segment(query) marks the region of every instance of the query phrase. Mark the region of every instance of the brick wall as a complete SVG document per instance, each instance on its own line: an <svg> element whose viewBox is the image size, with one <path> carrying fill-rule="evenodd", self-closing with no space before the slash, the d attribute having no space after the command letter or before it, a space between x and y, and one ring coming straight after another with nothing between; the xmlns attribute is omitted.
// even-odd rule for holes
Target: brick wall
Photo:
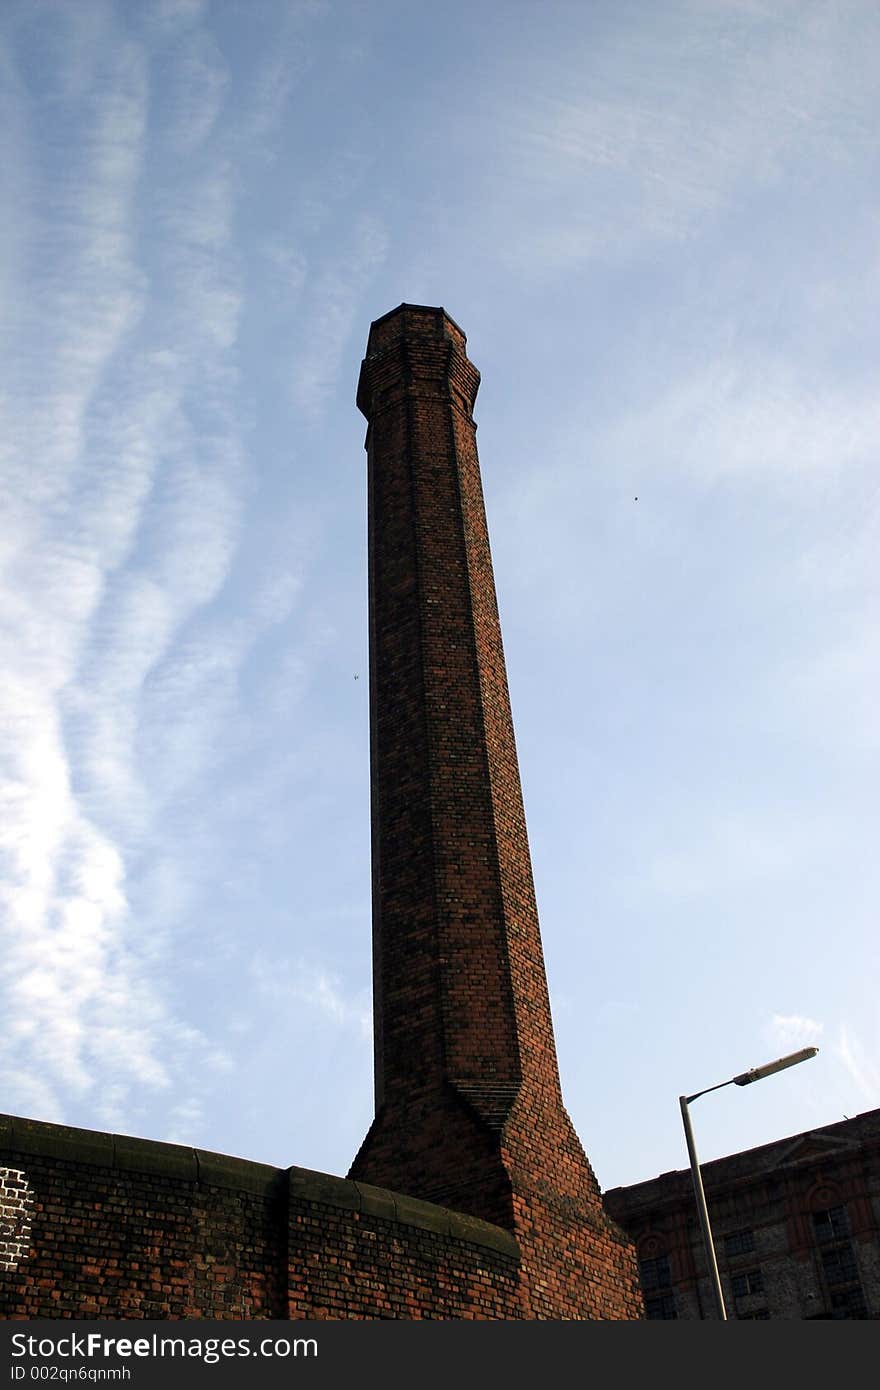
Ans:
<svg viewBox="0 0 880 1390"><path fill-rule="evenodd" d="M0 1317L7 1319L85 1318L342 1319L515 1319L524 1317L519 1249L510 1234L475 1219L364 1184L296 1168L285 1170L181 1147L4 1117L0 1123L0 1173L4 1174L0 1236Z"/></svg>

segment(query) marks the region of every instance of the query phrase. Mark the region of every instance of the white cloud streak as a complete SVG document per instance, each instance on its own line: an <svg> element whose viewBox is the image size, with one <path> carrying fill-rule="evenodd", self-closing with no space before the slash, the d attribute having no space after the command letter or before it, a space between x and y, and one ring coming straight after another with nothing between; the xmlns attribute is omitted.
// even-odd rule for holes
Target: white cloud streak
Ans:
<svg viewBox="0 0 880 1390"><path fill-rule="evenodd" d="M860 1041L846 1024L841 1024L838 1040L834 1047L834 1053L845 1069L861 1101L869 1107L875 1107L880 1101L880 1068L875 1060L871 1059Z"/></svg>
<svg viewBox="0 0 880 1390"><path fill-rule="evenodd" d="M870 6L832 7L815 3L750 7L696 1L626 15L606 33L600 24L562 55L555 32L548 56L539 37L524 59L520 49L476 111L467 110L468 121L504 134L486 165L485 182L500 213L497 250L513 267L540 275L574 268L594 258L624 258L652 243L686 240L734 202L743 187L773 189L794 169L808 182L816 166L845 165L876 145L876 131L869 119L878 31L876 13Z"/></svg>
<svg viewBox="0 0 880 1390"><path fill-rule="evenodd" d="M332 269L325 266L316 269L314 284L304 302L305 321L292 372L292 393L294 404L308 417L316 417L326 404L335 385L345 344L353 330L357 308L367 287L383 263L388 252L389 238L384 225L375 217L362 213L354 227L350 249L344 257L335 257Z"/></svg>
<svg viewBox="0 0 880 1390"><path fill-rule="evenodd" d="M768 1031L774 1043L783 1048L786 1053L806 1046L817 1045L824 1032L824 1023L806 1016L774 1014L770 1022Z"/></svg>
<svg viewBox="0 0 880 1390"><path fill-rule="evenodd" d="M313 1017L334 1028L355 1029L365 1040L372 1037L372 1020L369 1006L361 997L351 998L345 992L339 978L324 967L303 961L269 963L264 960L256 960L252 967L252 974L259 990L266 1000L279 1004L295 1005L303 1018Z"/></svg>
<svg viewBox="0 0 880 1390"><path fill-rule="evenodd" d="M649 463L652 470L698 482L703 488L722 480L757 482L766 488L822 486L853 466L866 464L875 452L880 424L880 409L872 393L829 383L820 386L773 358L747 362L717 354L710 367L692 372L640 408L632 418L617 425L600 444L601 454L611 467L616 459L638 457L648 438L655 442Z"/></svg>
<svg viewBox="0 0 880 1390"><path fill-rule="evenodd" d="M853 1094L857 1103L868 1108L876 1106L880 1098L880 1070L864 1045L847 1022L840 1022L836 1029L836 1035L829 1047L830 1056L838 1063L844 1074L833 1083L825 1082L824 1089L834 1091L841 1102L851 1108ZM780 1048L782 1056L803 1046L822 1045L827 1031L824 1022L806 1016L777 1014L772 1017L766 1031L771 1042Z"/></svg>
<svg viewBox="0 0 880 1390"><path fill-rule="evenodd" d="M40 92L17 79L16 43L26 41L12 29L6 115L20 158L6 167L14 187L1 239L9 332L3 357L0 423L4 501L1 654L5 672L0 719L0 794L6 815L0 847L5 1041L0 1070L9 1104L51 1120L86 1099L114 1126L136 1112L138 1092L176 1091L179 1121L198 1101L186 1098L186 1073L223 1055L178 1021L162 998L162 969L130 908L129 862L155 831L160 807L217 756L210 738L234 696L236 670L265 624L279 620L295 600L295 584L263 590L257 621L180 640L223 590L236 555L242 515L242 444L231 401L242 296L231 242L240 182L217 130L228 82L215 44L197 27L204 5L165 2L141 13L149 39L123 34L106 6L83 4L68 27L93 34L97 49L69 62L50 45L48 78ZM175 156L200 162L178 176L172 159L146 234L138 198L150 137L153 44L175 29L188 31L170 58L170 103L160 130ZM59 149L40 143L48 100L68 103L68 143Z"/></svg>

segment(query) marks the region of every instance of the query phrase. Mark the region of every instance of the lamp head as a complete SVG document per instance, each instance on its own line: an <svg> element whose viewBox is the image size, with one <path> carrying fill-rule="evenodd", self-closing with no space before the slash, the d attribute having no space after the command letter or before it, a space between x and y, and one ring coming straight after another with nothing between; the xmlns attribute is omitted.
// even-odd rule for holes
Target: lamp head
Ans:
<svg viewBox="0 0 880 1390"><path fill-rule="evenodd" d="M777 1060L746 1072L733 1078L734 1084L744 1086L813 1057L818 1054L819 1048L812 1045Z"/></svg>

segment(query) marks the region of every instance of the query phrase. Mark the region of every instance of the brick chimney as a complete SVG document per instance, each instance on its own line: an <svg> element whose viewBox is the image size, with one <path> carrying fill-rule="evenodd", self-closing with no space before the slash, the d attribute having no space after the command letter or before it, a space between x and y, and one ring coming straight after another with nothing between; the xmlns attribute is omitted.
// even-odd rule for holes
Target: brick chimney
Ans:
<svg viewBox="0 0 880 1390"><path fill-rule="evenodd" d="M525 1317L640 1317L634 1258L626 1237L605 1215L594 1175L563 1106L540 937L472 414L480 377L467 355L465 334L442 309L403 304L372 324L358 388L358 406L367 418L375 1071L376 1114L349 1176L476 1215L515 1232L523 1252Z"/></svg>

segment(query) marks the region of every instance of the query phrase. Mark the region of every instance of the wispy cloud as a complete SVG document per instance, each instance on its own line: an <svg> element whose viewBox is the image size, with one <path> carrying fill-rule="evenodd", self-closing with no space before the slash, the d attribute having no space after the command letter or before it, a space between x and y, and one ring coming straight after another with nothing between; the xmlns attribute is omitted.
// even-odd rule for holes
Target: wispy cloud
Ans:
<svg viewBox="0 0 880 1390"><path fill-rule="evenodd" d="M764 805L752 805L739 811L703 808L701 815L680 820L671 812L667 829L658 840L655 828L650 835L655 852L648 854L633 891L657 902L699 900L786 883L811 864L832 853L836 837L842 833L830 821L793 814L783 801L775 810Z"/></svg>
<svg viewBox="0 0 880 1390"><path fill-rule="evenodd" d="M116 846L78 805L65 743L60 697L74 675L85 636L104 590L105 572L99 545L70 521L74 485L87 465L88 414L108 367L143 310L141 281L132 256L131 218L146 123L145 60L136 45L122 41L104 68L96 68L88 100L82 101L80 135L63 170L50 171L45 189L33 155L29 200L20 205L12 222L16 239L46 259L26 300L20 290L12 312L16 331L4 407L4 492L13 499L15 553L7 553L3 650L9 673L0 718L5 798L10 812L3 864L4 927L6 931L4 1013L8 1023L6 1070L21 1101L35 1069L42 1077L32 1097L58 1118L66 1096L87 1093L100 1069L101 1035L114 1034L131 1080L156 1085L168 1080L153 1054L153 1028L132 1026L137 995L145 988L125 944L126 905L123 862ZM37 115L20 91L19 126Z"/></svg>
<svg viewBox="0 0 880 1390"><path fill-rule="evenodd" d="M143 23L161 30L165 30L175 33L189 28L205 16L209 6L209 0L150 0L144 7Z"/></svg>
<svg viewBox="0 0 880 1390"><path fill-rule="evenodd" d="M867 6L844 12L817 5L751 7L682 3L607 32L598 27L581 41L590 44L589 56L575 45L566 57L554 41L551 58L543 55L541 40L499 88L498 108L482 115L487 127L504 131L504 147L494 153L486 178L499 207L516 205L519 216L506 218L499 236L499 254L540 273L580 264L597 255L618 258L654 241L686 239L732 201L742 185L771 187L798 164L807 179L814 160L845 162L871 145L876 135L863 116L877 37L876 17Z"/></svg>
<svg viewBox="0 0 880 1390"><path fill-rule="evenodd" d="M278 518L269 545L251 549L234 607L221 603L240 556L250 491L239 358L245 272L236 238L250 171L263 163L297 75L293 53L268 47L253 68L230 73L202 0L158 0L130 15L96 0L64 15L71 42L43 45L44 81L32 88L26 72L34 30L12 24L4 99L18 157L3 166L14 187L0 240L5 259L10 351L3 358L0 426L3 493L9 513L0 544L5 617L0 646L6 669L0 724L4 829L0 852L2 927L10 942L0 976L7 1036L0 1068L16 1108L57 1120L81 1108L111 1128L137 1127L144 1108L163 1096L173 1135L199 1120L227 1054L172 1004L169 977L186 960L186 925L207 875L211 836L243 813L217 797L195 823L184 808L263 732L260 722L239 714L240 683L265 631L289 618L301 598L307 543L300 518ZM351 280L329 283L332 324L317 324L327 373L336 370L347 293L356 292L373 245L367 228L356 231ZM291 775L287 759L253 777L253 816L258 819L273 780ZM303 32L321 6L280 7L270 20ZM274 684L309 681L292 651ZM42 138L59 102L66 113L50 144ZM278 80L262 83L267 62Z"/></svg>
<svg viewBox="0 0 880 1390"><path fill-rule="evenodd" d="M795 1050L800 1047L816 1045L824 1034L824 1023L806 1016L775 1014L770 1021L767 1031L772 1041L788 1051Z"/></svg>
<svg viewBox="0 0 880 1390"><path fill-rule="evenodd" d="M372 1037L372 1019L368 1004L361 994L353 998L346 993L339 977L319 965L300 960L283 964L273 962L271 966L264 959L253 962L252 974L259 990L266 999L296 1005L301 1013L335 1028L354 1029L365 1039Z"/></svg>
<svg viewBox="0 0 880 1390"><path fill-rule="evenodd" d="M842 1074L838 1071L836 1080L826 1081L820 1089L823 1095L833 1094L839 1098L839 1103L852 1109L854 1095L857 1104L874 1107L880 1100L880 1073L876 1061L848 1023L840 1022L833 1031L834 1037L828 1048L831 1058L839 1064ZM800 1047L821 1044L828 1031L824 1022L809 1017L796 1015L773 1015L765 1031L769 1041L780 1048L783 1055Z"/></svg>
<svg viewBox="0 0 880 1390"><path fill-rule="evenodd" d="M365 292L387 255L389 240L385 227L376 217L361 213L353 230L350 248L342 257L335 255L333 267L319 266L303 305L305 319L292 370L292 394L295 405L308 416L315 417L325 405L335 385L345 345L354 327L356 312Z"/></svg>
<svg viewBox="0 0 880 1390"><path fill-rule="evenodd" d="M804 376L799 379L791 365L773 357L743 359L716 353L712 365L686 374L654 399L641 402L637 415L615 425L600 445L602 462L612 465L621 458L639 457L638 451L650 437L655 445L649 464L655 476L659 467L667 476L688 477L705 488L720 480L741 481L776 490L797 483L800 488L822 486L851 466L866 463L871 456L880 426L880 408L871 393Z"/></svg>
<svg viewBox="0 0 880 1390"><path fill-rule="evenodd" d="M860 1099L869 1106L876 1106L880 1100L880 1071L876 1059L869 1056L864 1046L846 1024L841 1024L838 1040L834 1047L834 1052L848 1074Z"/></svg>
<svg viewBox="0 0 880 1390"><path fill-rule="evenodd" d="M3 493L11 510L4 529L3 707L0 716L4 827L2 853L4 1060L6 1094L21 1110L57 1119L87 1097L95 1113L114 1126L135 1114L138 1094L173 1092L187 1114L187 1076L222 1056L163 1002L165 961L157 957L132 911L131 863L156 835L156 818L166 800L201 775L213 758L212 735L235 696L235 671L266 624L280 620L295 599L295 584L264 586L254 623L189 632L220 594L236 557L242 514L242 443L232 401L241 295L231 238L240 184L217 128L227 82L217 47L198 25L204 4L157 3L141 13L147 38L122 33L106 5L78 6L81 23L99 42L78 66L53 49L46 83L34 93L23 80L10 83L9 113L22 157L5 221L4 250L13 261L32 261L29 287L10 290L11 351L3 355ZM170 98L158 131L178 157L200 161L184 175L171 160L158 181L146 233L137 197L151 138L151 47L169 28L188 31L171 61ZM69 106L65 147L43 146L38 136L47 92ZM178 884L172 908L186 896Z"/></svg>
<svg viewBox="0 0 880 1390"><path fill-rule="evenodd" d="M230 81L228 70L216 40L203 29L199 27L176 39L167 52L167 69L163 86L163 98L159 114L163 133L173 153L179 156L191 156L208 139L222 111Z"/></svg>
<svg viewBox="0 0 880 1390"><path fill-rule="evenodd" d="M802 657L797 670L791 662L781 674L776 695L781 705L789 705L793 694L797 703L797 710L792 722L811 728L818 740L829 726L835 728L835 740L839 750L859 756L876 753L880 744L880 730L871 693L880 677L880 644L872 611L850 612L837 623L839 630L820 648Z"/></svg>

